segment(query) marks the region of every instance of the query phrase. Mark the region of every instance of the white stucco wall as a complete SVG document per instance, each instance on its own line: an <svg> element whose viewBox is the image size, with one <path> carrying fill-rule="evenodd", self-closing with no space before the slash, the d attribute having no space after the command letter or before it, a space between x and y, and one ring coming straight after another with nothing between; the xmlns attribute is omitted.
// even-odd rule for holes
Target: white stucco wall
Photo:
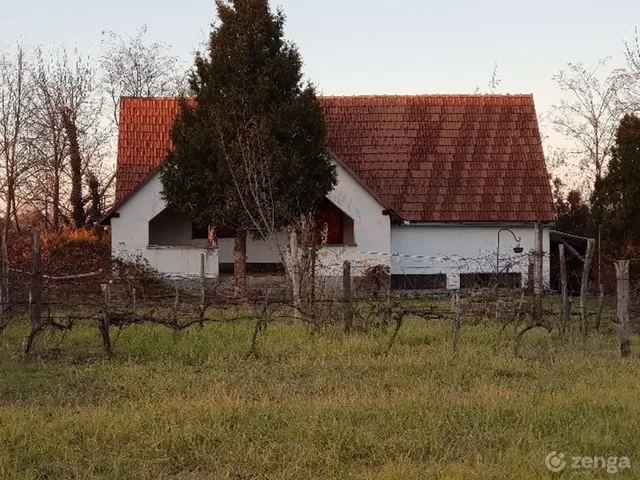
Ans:
<svg viewBox="0 0 640 480"><path fill-rule="evenodd" d="M205 276L208 278L214 278L218 276L218 257L217 250L208 248L184 246L180 247L151 247L147 248L143 256L149 261L150 265L163 274L168 276L179 277L183 276L194 277L200 275L201 256L204 255L205 265Z"/></svg>
<svg viewBox="0 0 640 480"><path fill-rule="evenodd" d="M272 239L266 242L259 239L255 239L249 234L247 238L247 262L252 263L282 263L280 252L284 252L287 244L287 237L286 233L280 233L276 239ZM234 263L234 247L235 239L218 239L218 244L220 263Z"/></svg>
<svg viewBox="0 0 640 480"><path fill-rule="evenodd" d="M494 273L496 268L497 239L500 226L446 225L403 226L391 227L391 244L393 253L404 255L414 255L440 257L457 256L457 258L438 260L392 257L392 274L399 275L405 274L410 275L443 273L447 275L447 287L451 289L460 288L460 273ZM500 233L500 270L504 272L504 266L509 262L515 263L508 271L522 274L523 280L527 278L529 261L527 254L532 251L534 243L534 224L509 227L521 240L521 245L524 249L523 254L518 255L513 252L516 243L512 235L507 231ZM543 266L545 284L549 284L550 272L549 249L549 228L544 228L543 245L545 256Z"/></svg>
<svg viewBox="0 0 640 480"><path fill-rule="evenodd" d="M326 247L320 250L318 258L318 275L330 277L342 275L342 265L345 260L351 260L353 276L361 275L369 266L380 264L391 266L392 273L409 275L443 273L447 275L448 288L458 288L461 273L495 273L497 237L500 226L449 225L392 226L390 217L382 213L384 208L369 192L342 167L338 166L338 185L327 197L354 220L355 245ZM150 180L117 211L118 215L111 219L112 255L125 259L141 257L161 273L172 275L199 275L200 255L205 253L205 272L207 277L219 276L218 262L233 263L233 239L220 239L218 249L189 245L157 248L149 245L149 221L165 209L166 205L160 194L161 184L158 174ZM534 230L532 225L510 227L520 239L525 252L519 257L513 253L514 239L507 231L501 234L501 266L510 261L517 261L510 271L523 274L523 278L527 278L528 260L526 255L533 248ZM248 238L248 261L254 263L278 263L282 261L274 241L264 242ZM390 253L439 257L458 257L445 260L432 260L395 257ZM545 282L549 282L549 258L546 254L544 262ZM549 229L544 230L544 251L549 253ZM284 233L277 238L279 243L284 249L287 241Z"/></svg>
<svg viewBox="0 0 640 480"><path fill-rule="evenodd" d="M166 205L160 194L162 188L158 173L134 195L117 210L118 216L111 218L111 233L112 255L123 260L131 260L139 257L147 260L150 266L162 274L171 275L185 275L192 276L200 274L201 254L205 254L205 276L213 278L218 276L218 254L217 249L193 246L182 246L174 248L156 248L149 245L149 221L165 209Z"/></svg>
<svg viewBox="0 0 640 480"><path fill-rule="evenodd" d="M352 261L352 272L353 276L359 276L370 266L378 264L390 265L390 259L388 255L377 255L373 253L391 254L391 221L390 216L382 214L384 207L349 173L338 164L338 182L336 188L326 197L354 220L354 246L332 246L321 249L318 255L318 276L333 276L342 275L343 262L347 260Z"/></svg>
<svg viewBox="0 0 640 480"><path fill-rule="evenodd" d="M190 275L199 274L200 254L206 253L206 273L209 277L218 275L218 263L233 263L233 239L218 239L218 249L198 248L185 239L185 245L174 248L158 248L149 245L149 221L165 209L166 205L160 194L162 188L159 175L155 175L118 210L119 216L111 218L112 242L112 255L122 258L144 257L159 272L173 275L182 273ZM384 207L348 172L338 164L338 182L335 189L326 197L354 220L355 246L334 246L323 248L318 255L318 276L338 276L342 274L342 265L345 260L352 261L353 276L361 275L368 266L379 264L390 265L391 240L390 217L382 214ZM265 242L249 237L247 243L247 260L252 263L282 263L280 252L287 244L286 234L282 233L274 240ZM370 252L382 253L387 255L378 255Z"/></svg>
<svg viewBox="0 0 640 480"><path fill-rule="evenodd" d="M382 214L384 208L348 171L337 165L338 181L334 190L327 195L328 199L341 209L354 220L354 246L330 246L320 250L317 262L317 274L321 276L337 276L342 275L343 261L348 260L352 261L352 271L354 276L361 275L368 266L379 264L390 265L391 242L390 217ZM247 261L254 263L282 263L280 252L287 246L287 237L284 232L277 236L277 243L273 240L265 242L248 237L247 242ZM218 239L220 263L233 263L234 239ZM366 252L380 252L388 255L374 255ZM276 245L280 245L280 251Z"/></svg>

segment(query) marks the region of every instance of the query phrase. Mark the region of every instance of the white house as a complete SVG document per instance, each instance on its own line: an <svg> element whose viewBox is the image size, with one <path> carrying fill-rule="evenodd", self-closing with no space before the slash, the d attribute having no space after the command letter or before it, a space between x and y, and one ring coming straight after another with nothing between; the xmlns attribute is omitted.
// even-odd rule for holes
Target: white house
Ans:
<svg viewBox="0 0 640 480"><path fill-rule="evenodd" d="M317 223L328 227L327 241L320 254L318 275L338 276L344 260L352 260L355 275L361 275L369 265L389 265L395 288L458 288L493 279L499 270L501 281L526 282L536 222L543 224L544 251L549 253L549 228L554 219L551 189L547 175L532 95L406 96L320 97L324 111L330 148L338 169L338 184L318 208ZM179 109L177 99L123 98L121 110L115 205L101 222L111 225L113 255L121 258L144 257L159 272L169 275L200 275L202 254L205 259L205 273L209 278L233 271L233 232L217 229L215 246L209 246L208 232L196 227L185 215L167 210L158 171L170 146L170 129ZM287 242L283 236L265 242L249 238L247 248L248 273L278 271L282 262L277 245ZM549 280L549 255L544 258L545 279Z"/></svg>

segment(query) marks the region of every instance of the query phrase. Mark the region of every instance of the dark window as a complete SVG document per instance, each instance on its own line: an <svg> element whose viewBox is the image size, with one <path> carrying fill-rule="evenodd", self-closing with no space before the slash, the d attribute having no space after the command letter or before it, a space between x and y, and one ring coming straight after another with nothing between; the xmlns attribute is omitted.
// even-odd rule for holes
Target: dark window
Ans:
<svg viewBox="0 0 640 480"><path fill-rule="evenodd" d="M318 207L316 214L316 220L318 231L318 243L323 243L323 235L326 234L326 245L340 245L344 244L344 223L343 219L344 215L342 211L329 201L323 198Z"/></svg>
<svg viewBox="0 0 640 480"><path fill-rule="evenodd" d="M460 288L464 289L481 288L491 288L495 286L496 277L494 273L467 273L465 274L460 274ZM512 289L519 288L521 284L521 273L500 273L498 280L501 288L508 288Z"/></svg>
<svg viewBox="0 0 640 480"><path fill-rule="evenodd" d="M280 275L286 273L283 265L279 263L247 263L246 267L247 271L247 274L263 274ZM219 263L219 273L222 275L232 275L234 272L234 263Z"/></svg>
<svg viewBox="0 0 640 480"><path fill-rule="evenodd" d="M208 239L208 233L209 229L208 226L202 227L200 227L197 223L193 222L192 225L192 231L191 238L194 239Z"/></svg>
<svg viewBox="0 0 640 480"><path fill-rule="evenodd" d="M236 234L236 230L226 227L221 226L219 227L215 227L215 232L217 240L218 239L226 239L235 238Z"/></svg>
<svg viewBox="0 0 640 480"><path fill-rule="evenodd" d="M323 244L325 239L323 234L326 234L326 245L355 245L354 224L353 219L348 216L339 208L330 201L325 198L317 206L315 218L317 231L317 241L318 245Z"/></svg>
<svg viewBox="0 0 640 480"><path fill-rule="evenodd" d="M391 288L394 290L418 290L441 289L446 289L446 280L447 278L445 274L404 275L400 274L391 276Z"/></svg>

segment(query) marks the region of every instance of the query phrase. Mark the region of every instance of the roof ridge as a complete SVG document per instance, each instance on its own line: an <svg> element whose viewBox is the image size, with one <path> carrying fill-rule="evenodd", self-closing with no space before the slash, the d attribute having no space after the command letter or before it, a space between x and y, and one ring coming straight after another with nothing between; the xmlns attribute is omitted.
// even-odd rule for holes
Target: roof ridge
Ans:
<svg viewBox="0 0 640 480"><path fill-rule="evenodd" d="M509 97L532 98L534 93L480 94L474 94L464 93L454 94L448 93L446 94L434 93L432 94L364 94L342 95L318 95L317 98L328 99L352 99L401 98L439 98L443 97L470 98L502 98ZM178 96L122 96L120 100L141 100L158 101L177 100L183 97ZM183 98L193 98L191 97L185 97Z"/></svg>
<svg viewBox="0 0 640 480"><path fill-rule="evenodd" d="M121 100L159 100L157 101L164 100L177 100L181 98L183 98L179 96L120 96ZM187 98L192 98L190 97L184 97Z"/></svg>
<svg viewBox="0 0 640 480"><path fill-rule="evenodd" d="M473 97L477 98L510 97L533 97L533 93L519 93L513 94L509 93L505 94L466 94L462 93L460 94L378 94L362 95L358 94L352 95L318 95L318 98L331 99L337 98L335 99L355 98L362 99L385 98L419 98L442 97L462 97L469 98Z"/></svg>

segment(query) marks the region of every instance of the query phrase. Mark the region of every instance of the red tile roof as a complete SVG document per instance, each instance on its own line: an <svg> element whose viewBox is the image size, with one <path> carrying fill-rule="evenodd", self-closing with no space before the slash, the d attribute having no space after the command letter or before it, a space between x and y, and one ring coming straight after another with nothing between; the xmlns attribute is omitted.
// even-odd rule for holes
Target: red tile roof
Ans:
<svg viewBox="0 0 640 480"><path fill-rule="evenodd" d="M325 112L329 147L338 159L349 167L372 192L406 221L423 222L550 222L555 221L551 193L532 95L485 96L426 95L411 96L320 97ZM120 201L162 162L171 144L170 133L172 123L180 108L176 99L124 98L121 104L121 113L115 200Z"/></svg>

